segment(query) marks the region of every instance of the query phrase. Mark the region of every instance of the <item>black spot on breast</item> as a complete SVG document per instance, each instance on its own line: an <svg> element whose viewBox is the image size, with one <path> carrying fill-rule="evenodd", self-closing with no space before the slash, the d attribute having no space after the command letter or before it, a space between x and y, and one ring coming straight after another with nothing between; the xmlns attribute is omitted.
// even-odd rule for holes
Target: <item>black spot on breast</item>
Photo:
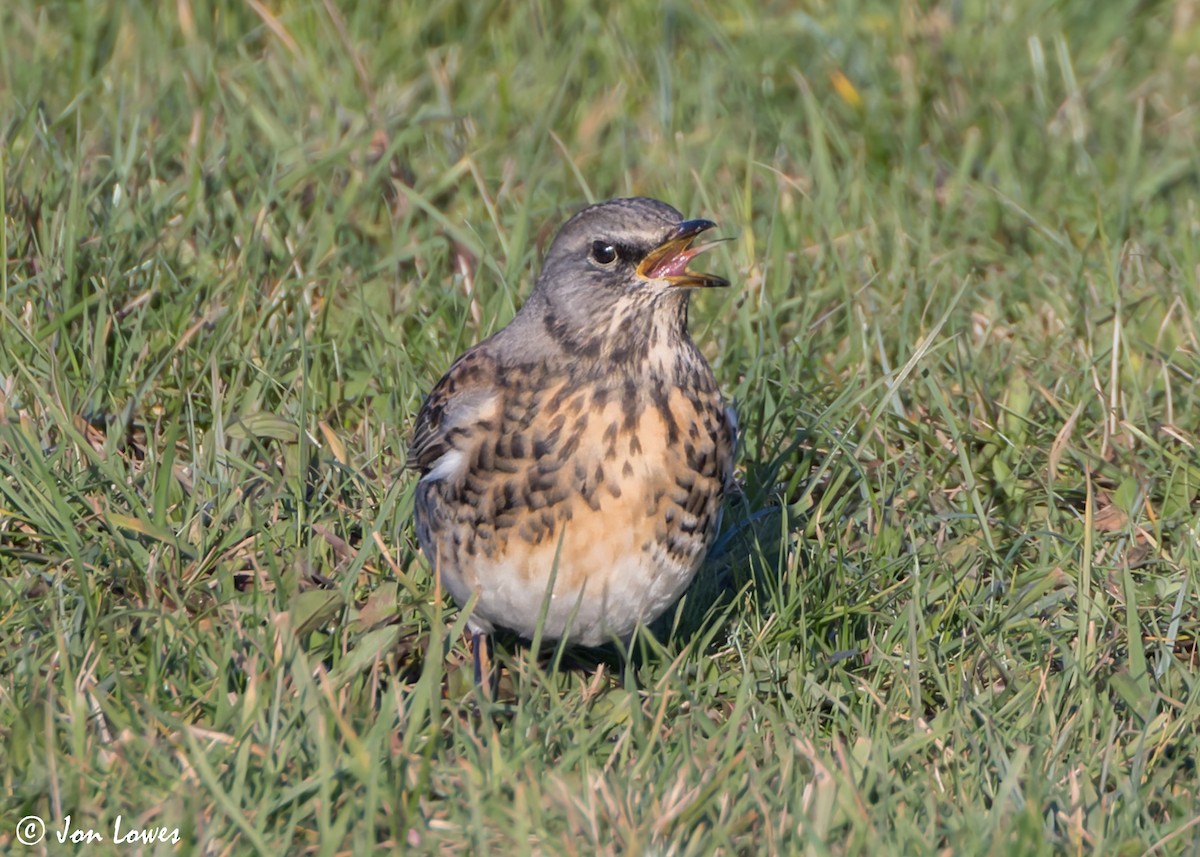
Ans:
<svg viewBox="0 0 1200 857"><path fill-rule="evenodd" d="M561 444L556 455L557 460L564 463L573 456L578 449L579 443L579 438L568 438L567 441Z"/></svg>
<svg viewBox="0 0 1200 857"><path fill-rule="evenodd" d="M478 446L470 469L476 471L489 471L494 469L495 465L495 457L496 451L494 445L485 441Z"/></svg>
<svg viewBox="0 0 1200 857"><path fill-rule="evenodd" d="M597 480L589 480L585 469L582 464L577 463L576 467L577 481L577 489L584 500L594 512L599 509L599 499L596 495L596 490L599 486L600 482Z"/></svg>
<svg viewBox="0 0 1200 857"><path fill-rule="evenodd" d="M539 523L531 519L526 519L520 526L518 530L518 534L524 541L536 544L542 542L543 531Z"/></svg>
<svg viewBox="0 0 1200 857"><path fill-rule="evenodd" d="M561 445L558 450L557 459L564 461L573 456L578 449L582 438L583 430L577 430L570 435Z"/></svg>
<svg viewBox="0 0 1200 857"><path fill-rule="evenodd" d="M624 429L629 432L635 429L640 411L638 399L638 388L636 382L631 378L627 378L623 383L621 403L624 419Z"/></svg>
<svg viewBox="0 0 1200 857"><path fill-rule="evenodd" d="M684 508L688 512L694 515L701 515L708 508L709 504L716 500L716 492L696 491L690 495L687 503Z"/></svg>
<svg viewBox="0 0 1200 857"><path fill-rule="evenodd" d="M669 554L676 559L685 560L690 559L693 555L696 549L696 544L694 540L677 534L670 534L666 541L666 546Z"/></svg>
<svg viewBox="0 0 1200 857"><path fill-rule="evenodd" d="M715 474L715 458L712 444L706 444L699 446L695 446L689 442L684 445L686 464L690 469L704 476L711 476Z"/></svg>
<svg viewBox="0 0 1200 857"><path fill-rule="evenodd" d="M523 468L517 459L509 458L496 458L494 462L494 470L499 473L512 474L518 473Z"/></svg>
<svg viewBox="0 0 1200 857"><path fill-rule="evenodd" d="M464 491L469 496L477 497L481 496L488 490L488 486L480 473L468 471L464 481Z"/></svg>
<svg viewBox="0 0 1200 857"><path fill-rule="evenodd" d="M675 416L670 407L668 389L664 384L658 383L651 386L651 398L666 427L668 444L672 446L678 442L679 428Z"/></svg>
<svg viewBox="0 0 1200 857"><path fill-rule="evenodd" d="M565 422L565 417L561 415L552 420L548 433L535 438L533 445L533 457L537 460L549 455L558 447ZM564 456L559 455L560 459Z"/></svg>
<svg viewBox="0 0 1200 857"><path fill-rule="evenodd" d="M518 524L518 516L514 511L506 510L495 515L493 519L494 528L499 531L510 529Z"/></svg>
<svg viewBox="0 0 1200 857"><path fill-rule="evenodd" d="M545 492L555 487L559 480L556 473L544 471L540 468L533 468L527 473L527 478L529 489L533 491Z"/></svg>
<svg viewBox="0 0 1200 857"><path fill-rule="evenodd" d="M618 433L617 423L613 422L606 430L603 436L603 440L605 444L605 460L613 460L616 456L616 447L619 431Z"/></svg>

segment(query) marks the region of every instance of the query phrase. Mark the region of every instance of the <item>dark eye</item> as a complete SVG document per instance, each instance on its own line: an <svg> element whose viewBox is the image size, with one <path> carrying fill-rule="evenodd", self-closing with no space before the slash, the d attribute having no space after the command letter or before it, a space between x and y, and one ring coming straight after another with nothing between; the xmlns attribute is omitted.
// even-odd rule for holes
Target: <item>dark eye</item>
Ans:
<svg viewBox="0 0 1200 857"><path fill-rule="evenodd" d="M591 246L590 257L594 262L602 266L608 266L613 264L617 260L618 254L616 248L611 244L601 241L595 241Z"/></svg>

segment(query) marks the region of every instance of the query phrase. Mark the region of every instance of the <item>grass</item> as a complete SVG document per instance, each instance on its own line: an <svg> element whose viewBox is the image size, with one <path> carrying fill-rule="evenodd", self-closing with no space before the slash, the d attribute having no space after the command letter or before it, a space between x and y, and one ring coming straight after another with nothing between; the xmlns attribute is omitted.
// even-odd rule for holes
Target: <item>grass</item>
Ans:
<svg viewBox="0 0 1200 857"><path fill-rule="evenodd" d="M1200 854L1200 7L1195 1L618 4L158 4L12 0L0 9L0 846L6 853L140 853L110 840L117 815L124 826L179 828L180 841L139 852L167 853ZM479 708L461 615L439 593L414 545L411 476L402 469L408 430L425 392L460 350L507 322L530 285L548 235L575 205L630 192L718 221L730 240L711 259L737 285L693 302L693 332L738 404L744 489L699 583L625 677L535 659L503 646L502 703ZM15 828L29 814L59 829L67 816L109 840L22 848Z"/></svg>

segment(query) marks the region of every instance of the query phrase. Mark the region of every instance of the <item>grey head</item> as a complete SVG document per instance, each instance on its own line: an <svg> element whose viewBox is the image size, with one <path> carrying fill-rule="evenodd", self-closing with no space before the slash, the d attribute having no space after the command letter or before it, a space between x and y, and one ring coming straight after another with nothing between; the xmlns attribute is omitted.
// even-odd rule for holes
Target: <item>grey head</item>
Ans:
<svg viewBox="0 0 1200 857"><path fill-rule="evenodd" d="M560 353L564 359L609 364L632 360L666 337L669 344L687 342L687 303L691 289L729 285L722 277L690 270L687 263L704 248L692 247L694 239L717 224L707 220L688 220L672 206L648 197L609 200L583 209L564 223L549 247L535 290L507 330L510 347L522 349L518 340L543 353Z"/></svg>

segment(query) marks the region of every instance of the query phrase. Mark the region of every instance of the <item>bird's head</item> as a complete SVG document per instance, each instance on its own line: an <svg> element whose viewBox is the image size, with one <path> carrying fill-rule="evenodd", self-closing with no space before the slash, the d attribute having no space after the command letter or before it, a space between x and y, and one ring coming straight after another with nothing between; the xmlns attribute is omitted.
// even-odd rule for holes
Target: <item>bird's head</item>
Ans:
<svg viewBox="0 0 1200 857"><path fill-rule="evenodd" d="M690 289L728 286L727 279L689 269L689 262L706 247L693 247L696 237L717 225L707 220L687 220L672 206L650 198L627 198L600 203L580 211L563 225L549 248L531 305L543 317L546 332L568 352L583 358L627 358L654 345L663 337L686 339L687 300Z"/></svg>

